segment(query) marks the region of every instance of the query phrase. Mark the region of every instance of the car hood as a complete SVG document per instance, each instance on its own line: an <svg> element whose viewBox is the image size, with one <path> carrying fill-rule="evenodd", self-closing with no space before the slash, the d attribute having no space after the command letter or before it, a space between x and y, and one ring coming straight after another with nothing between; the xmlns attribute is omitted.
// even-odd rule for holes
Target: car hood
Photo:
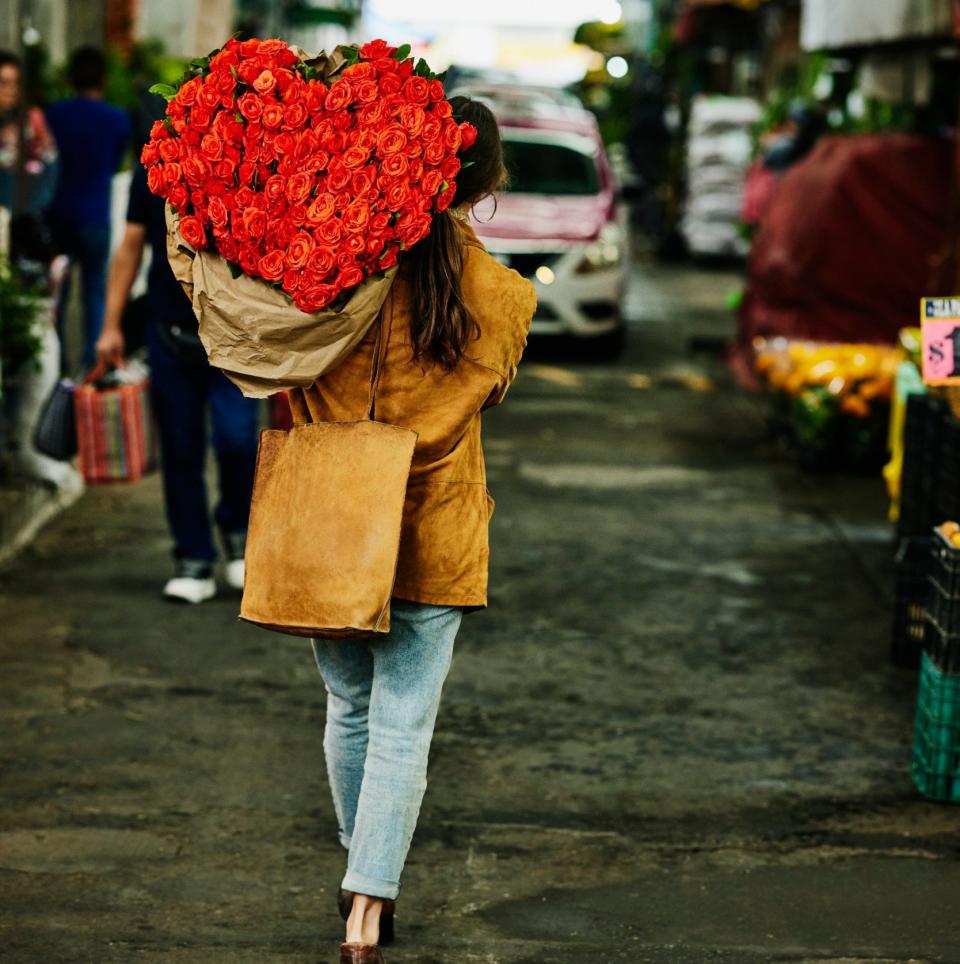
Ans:
<svg viewBox="0 0 960 964"><path fill-rule="evenodd" d="M482 202L470 222L481 240L500 241L518 240L531 241L551 240L566 241L587 241L595 239L608 219L611 203L610 196L604 193L588 196L556 196L507 193L497 198L496 214L488 221L493 208L491 202Z"/></svg>

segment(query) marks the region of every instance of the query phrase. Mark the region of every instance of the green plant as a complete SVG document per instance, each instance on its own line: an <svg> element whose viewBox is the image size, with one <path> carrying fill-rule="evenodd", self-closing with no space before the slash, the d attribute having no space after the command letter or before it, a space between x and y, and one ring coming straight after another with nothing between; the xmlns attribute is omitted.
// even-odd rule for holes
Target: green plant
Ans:
<svg viewBox="0 0 960 964"><path fill-rule="evenodd" d="M4 373L13 374L26 365L35 363L41 349L41 341L35 330L35 322L41 299L37 291L24 285L15 273L4 261L0 259L0 364Z"/></svg>

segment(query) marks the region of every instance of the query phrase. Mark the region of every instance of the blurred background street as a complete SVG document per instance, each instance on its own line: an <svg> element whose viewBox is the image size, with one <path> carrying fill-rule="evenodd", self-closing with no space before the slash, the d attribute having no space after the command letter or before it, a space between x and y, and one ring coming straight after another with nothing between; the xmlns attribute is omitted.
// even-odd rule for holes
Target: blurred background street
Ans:
<svg viewBox="0 0 960 964"><path fill-rule="evenodd" d="M90 307L79 244L37 199L78 156L54 149L58 104L87 96L66 66L80 48L106 51L98 101L116 108L129 123L122 159L107 158L104 203L115 260L131 224L128 199L156 99L144 92L231 35L280 36L311 50L383 36L448 71L445 87L489 102L501 124L513 185L474 225L490 252L535 282L540 300L530 345L505 405L483 416L488 477L494 498L489 609L465 618L433 742L429 787L405 875L391 964L580 964L584 962L960 964L960 927L950 905L960 886L960 579L960 543L942 523L960 517L958 389L923 384L917 310L921 298L955 295L958 78L954 4L847 2L843 15L824 0L636 0L513 4L491 0L475 11L421 0L204 0L1 0L0 104L0 336L3 409L0 474L0 957L5 963L150 962L243 964L327 960L343 934L334 902L343 862L323 764L324 691L306 641L241 624L229 567L242 559L241 531L201 518L215 558L171 559L173 516L155 463L55 447L37 428L61 377L82 380L108 304ZM158 326L143 240L122 324L134 387L151 370L140 346ZM285 425L287 405L280 395L254 409L259 425ZM222 449L202 454L214 502ZM189 352L189 304L169 350ZM216 583L201 605L175 582Z"/></svg>

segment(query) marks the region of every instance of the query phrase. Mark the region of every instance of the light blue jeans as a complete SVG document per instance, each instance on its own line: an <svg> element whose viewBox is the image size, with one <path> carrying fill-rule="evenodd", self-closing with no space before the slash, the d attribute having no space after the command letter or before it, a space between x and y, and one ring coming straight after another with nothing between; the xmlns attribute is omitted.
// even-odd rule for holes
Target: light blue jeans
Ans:
<svg viewBox="0 0 960 964"><path fill-rule="evenodd" d="M314 656L327 690L327 710L324 746L329 780L339 827L340 841L348 851L347 870L341 885L346 890L387 899L398 897L400 880L426 788L428 755L443 685L451 663L454 641L462 619L462 608L440 607L394 600L391 607L391 631L385 638L373 640L313 639Z"/></svg>

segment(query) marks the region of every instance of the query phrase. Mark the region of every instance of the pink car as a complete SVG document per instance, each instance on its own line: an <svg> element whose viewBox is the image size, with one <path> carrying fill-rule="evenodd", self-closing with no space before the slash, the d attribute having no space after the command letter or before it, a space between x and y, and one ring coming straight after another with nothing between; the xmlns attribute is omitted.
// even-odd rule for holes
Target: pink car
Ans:
<svg viewBox="0 0 960 964"><path fill-rule="evenodd" d="M627 238L618 210L616 186L593 115L562 91L509 86L475 85L455 90L486 102L496 114L501 127L511 184L494 209L490 201L478 206L473 225L490 253L534 282L538 295L538 306L531 332L541 335L567 335L595 341L596 346L618 351L623 333L621 310L627 262Z"/></svg>

